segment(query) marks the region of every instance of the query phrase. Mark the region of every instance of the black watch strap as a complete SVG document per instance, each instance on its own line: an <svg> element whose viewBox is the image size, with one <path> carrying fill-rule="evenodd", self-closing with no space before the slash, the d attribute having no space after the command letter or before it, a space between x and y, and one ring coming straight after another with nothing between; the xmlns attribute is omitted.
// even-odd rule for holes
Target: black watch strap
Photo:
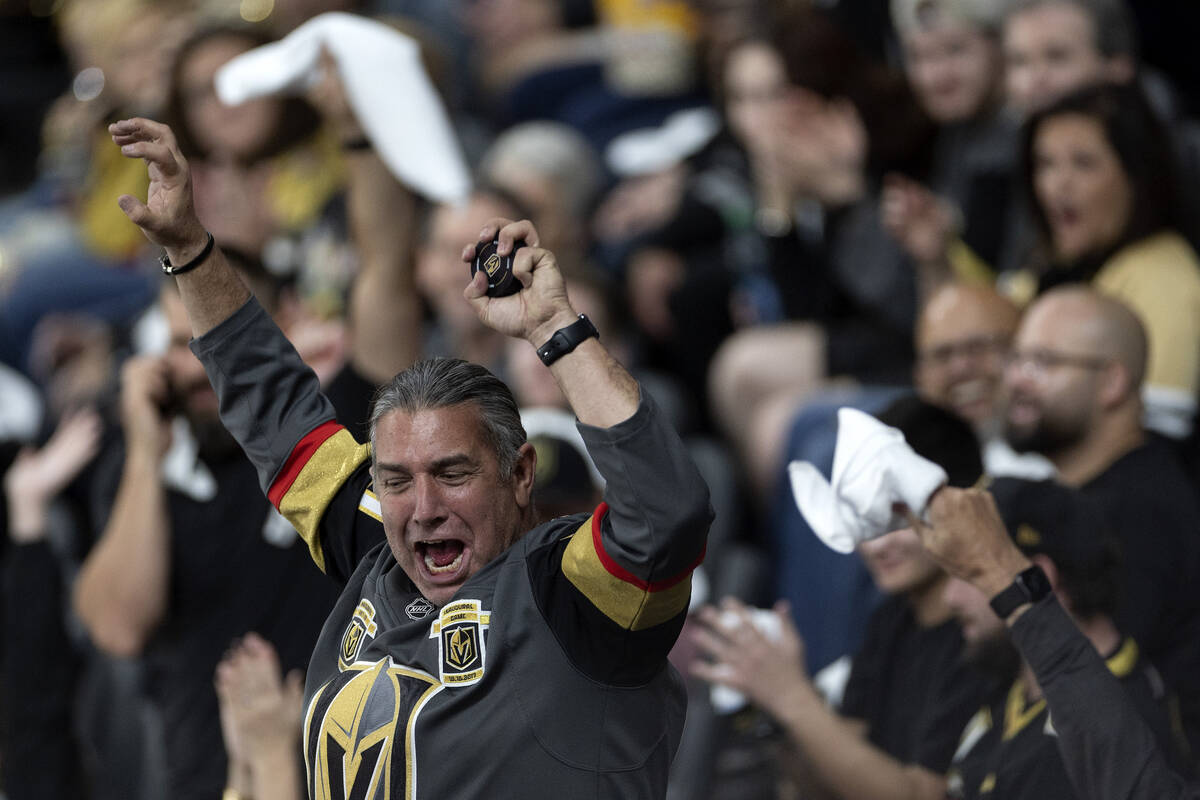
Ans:
<svg viewBox="0 0 1200 800"><path fill-rule="evenodd" d="M538 356L545 365L549 366L563 356L571 352L581 343L591 337L599 337L599 332L585 314L580 314L575 322L556 331L546 343L537 349Z"/></svg>
<svg viewBox="0 0 1200 800"><path fill-rule="evenodd" d="M1052 588L1045 574L1040 567L1035 565L1024 570L1015 577L1013 583L990 600L991 607L1000 619L1006 619L1021 606L1027 603L1035 603L1051 593Z"/></svg>
<svg viewBox="0 0 1200 800"><path fill-rule="evenodd" d="M194 258L182 265L172 265L164 249L159 259L160 267L163 273L171 276L180 275L190 271L201 265L210 255L214 249L215 241L213 236L209 231L205 246Z"/></svg>

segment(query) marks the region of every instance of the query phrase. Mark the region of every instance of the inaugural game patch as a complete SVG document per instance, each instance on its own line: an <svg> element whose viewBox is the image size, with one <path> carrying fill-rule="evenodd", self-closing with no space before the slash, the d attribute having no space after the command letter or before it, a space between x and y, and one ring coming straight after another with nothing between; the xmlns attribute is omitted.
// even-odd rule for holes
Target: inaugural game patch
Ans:
<svg viewBox="0 0 1200 800"><path fill-rule="evenodd" d="M438 619L431 625L430 638L437 637L439 644L439 661L440 679L444 685L459 686L474 684L483 677L486 661L486 642L484 634L490 623L490 612L482 610L480 600L460 600L443 607Z"/></svg>

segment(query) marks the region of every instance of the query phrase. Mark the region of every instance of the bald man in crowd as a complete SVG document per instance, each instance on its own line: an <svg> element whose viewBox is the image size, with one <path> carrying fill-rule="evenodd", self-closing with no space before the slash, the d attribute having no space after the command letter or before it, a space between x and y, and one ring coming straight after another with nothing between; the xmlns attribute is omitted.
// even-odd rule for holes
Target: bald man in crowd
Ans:
<svg viewBox="0 0 1200 800"><path fill-rule="evenodd" d="M1018 331L1005 379L1008 396L1004 435L1015 450L1039 452L1056 465L1060 481L1079 488L1099 501L1121 545L1123 562L1118 623L1135 637L1146 654L1181 697L1182 709L1194 748L1200 714L1200 594L1194 589L1200 579L1200 501L1168 444L1143 430L1140 387L1145 373L1147 350L1145 333L1136 315L1120 302L1075 285L1046 293L1029 308Z"/></svg>
<svg viewBox="0 0 1200 800"><path fill-rule="evenodd" d="M979 284L951 283L942 286L930 296L918 318L915 333L916 364L914 370L914 386L922 398L957 414L972 425L981 443L985 469L988 474L1043 478L1053 475L1053 466L1035 454L1017 455L1002 438L1003 384L1007 355L1021 315L1014 303L991 287Z"/></svg>

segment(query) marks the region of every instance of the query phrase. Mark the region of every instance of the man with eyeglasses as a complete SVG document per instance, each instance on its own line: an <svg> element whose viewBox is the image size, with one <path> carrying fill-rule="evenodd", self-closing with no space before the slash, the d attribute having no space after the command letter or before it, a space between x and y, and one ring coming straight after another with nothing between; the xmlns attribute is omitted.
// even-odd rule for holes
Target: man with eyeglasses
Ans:
<svg viewBox="0 0 1200 800"><path fill-rule="evenodd" d="M1061 482L1078 487L1098 500L1121 545L1123 562L1118 624L1133 635L1180 696L1184 718L1195 752L1200 718L1200 554L1200 501L1168 444L1143 430L1141 390L1147 359L1146 335L1136 315L1121 303L1083 287L1066 287L1046 293L1028 309L1018 330L1005 373L1006 398L1005 437L1016 450L1042 453L1056 466Z"/></svg>
<svg viewBox="0 0 1200 800"><path fill-rule="evenodd" d="M916 363L914 370L914 385L921 397L958 415L971 424L980 440L985 468L990 475L1010 475L1037 479L1051 477L1054 469L1042 457L1033 454L1017 455L1002 438L1003 384L1006 360L1019 320L1019 311L1013 303L993 288L952 282L934 292L920 313L915 330Z"/></svg>

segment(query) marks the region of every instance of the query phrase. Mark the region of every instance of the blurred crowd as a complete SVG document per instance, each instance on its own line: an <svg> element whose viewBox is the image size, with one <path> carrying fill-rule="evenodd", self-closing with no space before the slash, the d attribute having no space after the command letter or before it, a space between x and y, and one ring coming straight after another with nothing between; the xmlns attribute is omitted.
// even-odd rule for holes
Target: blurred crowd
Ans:
<svg viewBox="0 0 1200 800"><path fill-rule="evenodd" d="M1200 441L1195 424L1200 378L1200 78L1195 73L1187 4L1065 0L0 0L0 471L2 475L0 773L7 798L300 798L301 673L336 594L294 532L259 492L253 469L222 426L177 293L117 197L147 193L146 165L122 157L106 125L134 115L170 123L191 166L197 214L318 376L345 424L362 440L374 388L423 355L452 355L485 365L512 386L538 454L538 507L547 517L593 508L604 492L554 380L529 347L484 328L461 295L470 275L459 254L490 218L531 219L565 271L571 300L674 421L710 486L716 515L689 625L673 657L692 685L688 724L672 775L672 798L891 797L890 788L857 783L870 763L822 751L842 735L942 777L956 797L987 795L962 752L964 726L1022 669L993 618L934 564L910 529L839 555L815 538L793 501L786 465L797 458L831 470L842 405L879 413L962 486L1009 477L1063 492L999 493L1001 511L1023 551L1050 560L1058 597L1106 658L1130 635L1168 719L1165 748L1183 775L1200 763ZM231 106L222 102L214 79L233 58L282 39L326 11L367 16L414 43L472 181L468 194L453 200L392 169L331 46L314 79ZM723 633L780 599L774 631L755 639L761 661L738 660ZM1047 512L1076 503L1092 515L1043 548ZM386 100L393 123L423 128L428 107L399 92ZM823 712L794 720L784 699L819 690ZM1062 796L1033 778L1033 788L995 796ZM1011 758L1005 768L1036 776L1042 767ZM409 85L377 70L377 87Z"/></svg>

